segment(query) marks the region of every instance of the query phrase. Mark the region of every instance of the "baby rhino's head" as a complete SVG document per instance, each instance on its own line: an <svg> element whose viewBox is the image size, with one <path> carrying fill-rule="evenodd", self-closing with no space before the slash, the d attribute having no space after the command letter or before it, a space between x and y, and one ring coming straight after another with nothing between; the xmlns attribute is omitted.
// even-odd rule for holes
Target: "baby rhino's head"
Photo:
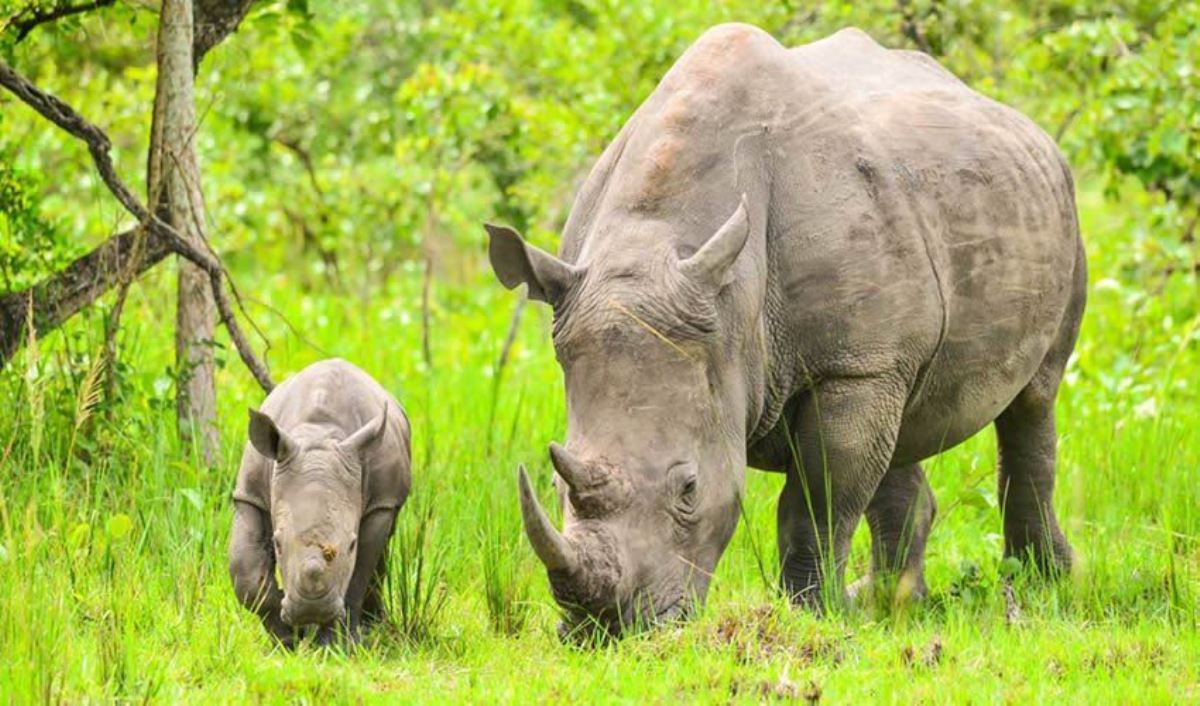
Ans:
<svg viewBox="0 0 1200 706"><path fill-rule="evenodd" d="M356 561L357 533L363 510L363 453L381 436L386 424L386 405L382 412L343 441L327 439L302 444L281 430L268 415L250 410L249 439L257 452L274 461L270 492L274 550L283 586L282 620L289 625L328 625L345 617L344 599Z"/></svg>

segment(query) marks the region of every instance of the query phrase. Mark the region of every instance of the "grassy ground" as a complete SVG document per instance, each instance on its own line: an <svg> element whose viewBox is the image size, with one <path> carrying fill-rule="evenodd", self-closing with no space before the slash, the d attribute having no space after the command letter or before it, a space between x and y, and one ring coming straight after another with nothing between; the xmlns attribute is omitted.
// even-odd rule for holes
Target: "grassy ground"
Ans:
<svg viewBox="0 0 1200 706"><path fill-rule="evenodd" d="M258 625L234 600L224 566L232 483L244 433L244 409L262 398L230 352L220 380L225 460L210 472L174 440L168 334L172 314L158 306L171 284L165 271L134 291L128 306L120 394L116 402L95 401L102 375L87 375L99 343L99 318L79 322L18 358L0 378L0 701L291 701L315 703L416 700L435 702L619 701L668 703L772 700L986 702L1200 702L1200 397L1196 334L1200 305L1195 277L1162 278L1124 263L1129 233L1118 208L1089 196L1082 209L1092 266L1092 296L1079 350L1060 400L1061 457L1057 506L1081 564L1071 580L1045 587L1002 564L994 482L994 442L989 431L929 464L941 511L929 548L930 601L905 611L860 610L821 619L790 609L775 597L774 500L782 479L751 470L744 521L719 567L706 611L692 623L589 652L565 648L554 637L555 614L544 576L521 534L515 488L515 463L527 462L548 502L550 473L544 445L564 432L561 384L548 338L548 312L528 309L509 367L497 381L495 363L515 300L487 278L436 287L431 369L422 362L418 276L408 276L374 298L307 290L284 274L261 275L247 262L231 262L236 277L300 328L306 343L267 309L250 307L275 344L270 357L278 375L330 354L344 356L376 375L407 406L415 431L415 492L403 514L390 589L394 624L376 632L354 656L305 646L295 655L273 648ZM850 570L856 576L867 567L866 534L859 532Z"/></svg>

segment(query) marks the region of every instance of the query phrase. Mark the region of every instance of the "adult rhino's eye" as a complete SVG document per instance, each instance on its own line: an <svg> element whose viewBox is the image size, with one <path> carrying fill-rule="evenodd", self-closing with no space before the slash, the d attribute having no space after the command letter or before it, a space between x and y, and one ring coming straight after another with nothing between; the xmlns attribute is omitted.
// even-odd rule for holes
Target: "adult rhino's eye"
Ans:
<svg viewBox="0 0 1200 706"><path fill-rule="evenodd" d="M348 552L352 553L356 550L357 544L357 539L355 536L351 541L348 548Z"/></svg>
<svg viewBox="0 0 1200 706"><path fill-rule="evenodd" d="M678 510L685 514L691 514L695 509L697 493L697 479L694 474L690 474L682 479L679 486L679 491L678 500L676 504Z"/></svg>

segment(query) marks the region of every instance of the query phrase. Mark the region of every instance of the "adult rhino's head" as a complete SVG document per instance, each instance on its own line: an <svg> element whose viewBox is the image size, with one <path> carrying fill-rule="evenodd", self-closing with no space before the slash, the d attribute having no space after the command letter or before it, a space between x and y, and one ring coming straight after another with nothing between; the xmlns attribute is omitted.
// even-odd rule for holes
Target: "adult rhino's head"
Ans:
<svg viewBox="0 0 1200 706"><path fill-rule="evenodd" d="M249 439L257 452L274 461L270 492L274 550L283 586L282 620L289 625L327 625L345 618L345 596L356 561L357 533L363 510L363 478L362 453L381 435L386 423L386 408L343 441L326 438L309 443L301 443L279 428L267 414L250 410Z"/></svg>
<svg viewBox="0 0 1200 706"><path fill-rule="evenodd" d="M731 271L749 236L749 216L745 199L717 231L697 234L698 248L673 245L680 241L658 224L630 224L632 239L606 239L572 265L524 242L513 229L488 225L490 261L498 278L508 289L526 283L530 296L554 307L554 345L564 374L569 426L565 445L551 443L549 449L565 525L557 531L538 502L524 468L519 471L520 502L527 536L548 572L552 590L565 615L560 634L581 637L594 626L610 634L687 615L704 598L714 569L736 526L745 460L748 379L740 344L753 334L745 324Z"/></svg>

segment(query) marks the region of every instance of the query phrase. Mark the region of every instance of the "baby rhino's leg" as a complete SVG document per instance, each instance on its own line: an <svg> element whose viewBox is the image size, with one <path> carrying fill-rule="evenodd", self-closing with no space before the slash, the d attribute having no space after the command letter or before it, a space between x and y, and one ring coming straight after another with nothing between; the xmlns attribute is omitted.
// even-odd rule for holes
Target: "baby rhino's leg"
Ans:
<svg viewBox="0 0 1200 706"><path fill-rule="evenodd" d="M360 525L357 554L354 572L347 592L346 601L351 633L356 636L363 625L369 625L384 619L384 607L379 594L385 572L387 546L393 531L396 512L395 508L384 508L375 511L364 517Z"/></svg>
<svg viewBox="0 0 1200 706"><path fill-rule="evenodd" d="M270 523L266 514L259 508L244 502L234 501L235 511L229 549L229 571L236 595L241 604L259 616L267 632L290 648L295 645L295 633L280 617L282 594L275 581L275 560L270 533Z"/></svg>

